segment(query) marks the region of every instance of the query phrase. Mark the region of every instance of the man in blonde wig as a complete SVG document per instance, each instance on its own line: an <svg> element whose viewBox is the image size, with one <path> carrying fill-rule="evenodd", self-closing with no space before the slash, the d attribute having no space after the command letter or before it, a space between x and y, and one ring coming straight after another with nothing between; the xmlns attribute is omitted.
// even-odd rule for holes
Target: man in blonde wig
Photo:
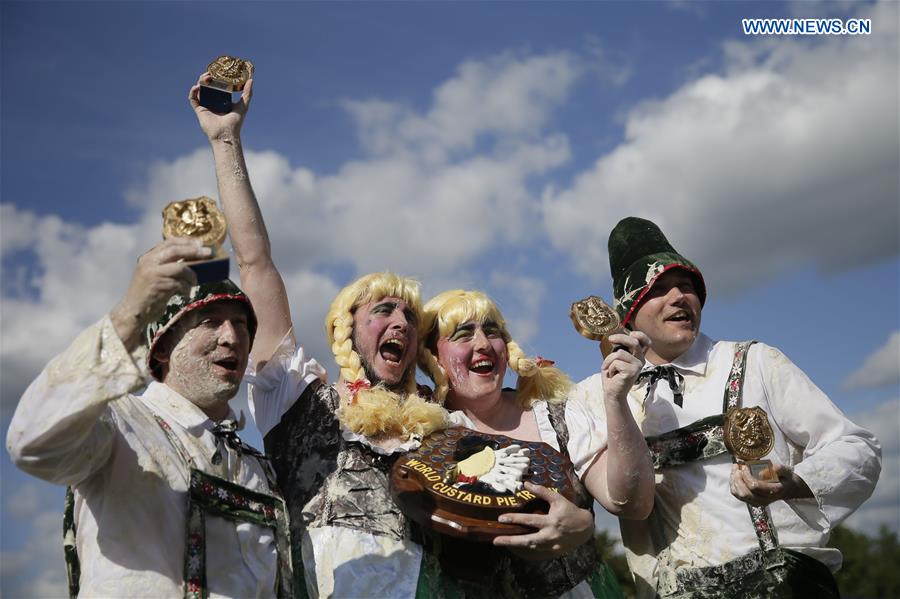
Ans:
<svg viewBox="0 0 900 599"><path fill-rule="evenodd" d="M252 81L248 82L241 98L228 114L220 115L198 105L199 84L209 77L205 73L190 92L190 101L213 150L219 188L244 288L257 308L258 327L247 376L251 409L273 463L290 513L296 593L306 589L310 595L415 597L422 549L410 540L410 524L389 497L388 470L396 455L418 446L419 439L444 423L445 410L416 396L414 374L419 340L420 302L417 282L388 273L370 274L340 291L326 316L326 331L341 373L337 384L325 385L325 370L295 342L285 285L272 259L266 228L249 180L240 142L240 130L252 96Z"/></svg>

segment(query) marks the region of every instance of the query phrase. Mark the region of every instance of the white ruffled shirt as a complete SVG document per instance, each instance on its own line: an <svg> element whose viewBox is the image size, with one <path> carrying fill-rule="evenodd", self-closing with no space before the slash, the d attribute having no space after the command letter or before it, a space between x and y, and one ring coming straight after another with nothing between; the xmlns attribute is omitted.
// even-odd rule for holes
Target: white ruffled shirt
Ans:
<svg viewBox="0 0 900 599"><path fill-rule="evenodd" d="M814 498L773 502L769 509L781 546L807 554L836 571L842 562L839 550L825 547L830 531L871 495L880 472L880 446L873 435L847 419L819 388L779 350L758 342L749 349L742 405L748 407L760 406L767 414L775 436L774 448L765 458L790 466L812 490ZM731 495L729 485L732 462L728 452L713 459L670 468L657 473L654 515L646 521L620 520L628 562L639 583L639 596L651 595L656 586L657 558L675 569L719 565L759 548L746 505ZM684 377L683 407L675 406L672 392L665 380L659 381L645 403L646 379L629 392L629 406L645 437L658 435L722 412L723 396L735 349L735 342L715 341L701 334L690 349L671 363ZM602 376L598 374L578 383L571 397L587 404L600 420L604 421ZM651 527L655 521L669 548L657 554L651 539ZM606 427L601 424L595 443L606 444Z"/></svg>
<svg viewBox="0 0 900 599"><path fill-rule="evenodd" d="M82 333L64 353L52 360L21 398L10 426L6 445L14 463L26 472L50 482L74 487L77 546L81 569L81 596L182 596L189 470L152 416L158 413L170 426L198 466L210 473L255 491L268 493L265 475L257 460L225 448L222 463L215 467L210 461L218 446L210 428L215 424L198 408L164 384L152 382L142 395L131 395L146 384L145 349L129 356L107 317ZM206 514L206 570L210 597L274 597L277 557L272 530L252 524L234 522Z"/></svg>

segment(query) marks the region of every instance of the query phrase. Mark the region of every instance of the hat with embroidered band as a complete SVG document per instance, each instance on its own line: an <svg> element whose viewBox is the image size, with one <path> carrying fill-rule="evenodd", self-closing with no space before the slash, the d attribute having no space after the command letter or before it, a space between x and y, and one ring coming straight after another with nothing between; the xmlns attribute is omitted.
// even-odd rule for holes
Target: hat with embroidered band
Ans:
<svg viewBox="0 0 900 599"><path fill-rule="evenodd" d="M145 332L146 341L148 346L147 363L152 376L157 380L161 380L162 374L162 364L154 358L154 350L166 332L170 330L178 320L191 311L219 301L235 301L244 303L248 312L248 329L250 334L251 346L257 327L257 322L251 302L244 292L232 280L225 280L202 283L191 288L187 296L176 294L171 297L162 316L155 322L148 325Z"/></svg>
<svg viewBox="0 0 900 599"><path fill-rule="evenodd" d="M645 219L634 217L626 217L619 222L610 233L608 249L616 309L625 325L629 323L638 305L660 275L674 268L685 270L693 276L697 293L702 307L706 298L706 290L703 278L699 268L675 250L655 223Z"/></svg>

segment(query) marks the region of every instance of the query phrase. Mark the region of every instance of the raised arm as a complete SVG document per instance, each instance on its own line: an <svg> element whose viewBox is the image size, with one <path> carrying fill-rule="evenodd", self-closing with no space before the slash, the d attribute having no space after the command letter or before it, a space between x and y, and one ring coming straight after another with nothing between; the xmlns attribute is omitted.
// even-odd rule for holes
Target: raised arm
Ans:
<svg viewBox="0 0 900 599"><path fill-rule="evenodd" d="M610 344L623 346L628 349L614 351L605 358L601 371L604 391L603 399L607 429L607 446L583 475L585 485L599 503L612 514L627 519L642 519L648 516L653 507L655 486L652 462L646 443L627 403L628 394L643 366L643 351L649 344L649 340L643 333L635 332L630 335L618 334L609 337Z"/></svg>
<svg viewBox="0 0 900 599"><path fill-rule="evenodd" d="M210 80L208 73L204 73L190 90L189 99L203 131L206 135L213 150L219 193L239 268L241 287L251 300L258 320L258 326L250 359L258 370L270 357L292 325L289 303L283 280L273 261L267 230L256 198L251 186L243 152L240 135L242 125L248 111L252 95L253 80L247 82L239 102L234 103L231 113L220 115L200 106L198 100L200 83Z"/></svg>

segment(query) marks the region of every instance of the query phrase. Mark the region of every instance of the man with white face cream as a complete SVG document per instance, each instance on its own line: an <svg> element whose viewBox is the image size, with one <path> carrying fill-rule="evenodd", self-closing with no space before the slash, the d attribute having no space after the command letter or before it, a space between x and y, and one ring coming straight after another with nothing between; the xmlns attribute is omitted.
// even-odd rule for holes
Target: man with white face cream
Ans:
<svg viewBox="0 0 900 599"><path fill-rule="evenodd" d="M707 293L700 269L675 251L658 227L648 220L630 217L619 222L609 237L609 255L617 311L626 327L646 334L652 343L645 355L647 362L629 396L629 405L650 447L656 473L655 507L647 521L620 521L628 562L636 580L639 597L838 597L832 573L841 565L840 551L825 547L830 531L871 495L880 472L880 446L871 433L855 425L780 351L763 343L716 341L700 333L701 314ZM575 395L587 399L602 396L602 381L597 374L578 384ZM745 462L768 460L755 475ZM603 417L602 404L595 410Z"/></svg>
<svg viewBox="0 0 900 599"><path fill-rule="evenodd" d="M255 333L256 319L248 297L229 280L199 284L186 262L210 257L211 251L195 240L172 238L141 256L126 294L108 315L79 335L70 347L50 362L21 398L10 426L6 445L15 464L30 474L56 484L68 485L65 548L71 594L89 596L284 597L291 596L290 545L286 511L274 485L274 474L264 457L236 436L243 423L227 405L239 388Z"/></svg>

